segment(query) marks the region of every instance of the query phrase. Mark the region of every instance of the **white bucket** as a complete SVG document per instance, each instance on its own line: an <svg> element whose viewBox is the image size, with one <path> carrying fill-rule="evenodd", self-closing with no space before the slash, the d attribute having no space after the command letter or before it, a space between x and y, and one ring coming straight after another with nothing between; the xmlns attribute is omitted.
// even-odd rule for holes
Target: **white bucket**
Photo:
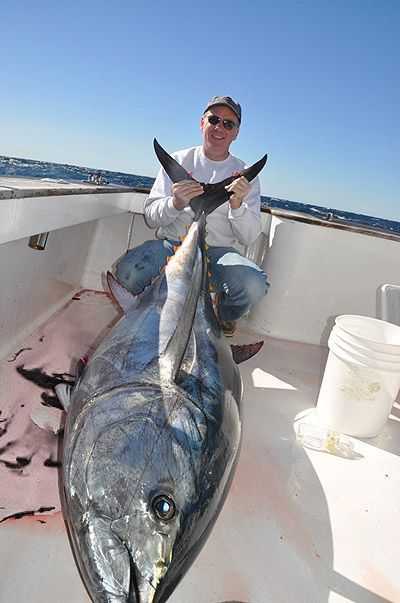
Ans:
<svg viewBox="0 0 400 603"><path fill-rule="evenodd" d="M317 412L320 421L334 430L357 437L373 437L378 434L386 422L400 387L400 327L381 320L362 316L345 315L337 317L328 341L329 353L317 404Z"/></svg>

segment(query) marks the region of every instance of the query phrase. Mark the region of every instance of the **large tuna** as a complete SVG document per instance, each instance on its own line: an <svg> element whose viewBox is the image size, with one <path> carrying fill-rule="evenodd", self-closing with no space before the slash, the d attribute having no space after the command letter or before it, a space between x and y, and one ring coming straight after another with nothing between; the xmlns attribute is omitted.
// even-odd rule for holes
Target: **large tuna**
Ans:
<svg viewBox="0 0 400 603"><path fill-rule="evenodd" d="M74 388L69 402L65 428L63 464L64 510L74 554L89 594L96 603L161 603L166 601L202 547L225 500L238 456L241 437L240 405L242 386L239 371L215 317L207 285L207 268L204 247L205 212L198 211L198 218L191 226L185 239L163 273L141 295L134 297L109 276L112 292L124 311L124 315L105 338L90 359ZM61 396L67 405L68 399L65 393ZM207 198L202 206L207 212ZM215 209L215 194L211 202Z"/></svg>

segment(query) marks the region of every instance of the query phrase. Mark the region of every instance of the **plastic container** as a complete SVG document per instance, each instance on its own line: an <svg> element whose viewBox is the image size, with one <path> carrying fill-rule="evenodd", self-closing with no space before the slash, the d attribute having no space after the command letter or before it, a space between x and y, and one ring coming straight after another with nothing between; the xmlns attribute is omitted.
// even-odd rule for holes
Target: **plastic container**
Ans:
<svg viewBox="0 0 400 603"><path fill-rule="evenodd" d="M337 317L328 341L329 353L317 403L317 411L319 419L322 423L339 432L358 437L374 437L380 432L386 422L400 387L400 327L384 321L368 317L352 315L344 315Z"/></svg>

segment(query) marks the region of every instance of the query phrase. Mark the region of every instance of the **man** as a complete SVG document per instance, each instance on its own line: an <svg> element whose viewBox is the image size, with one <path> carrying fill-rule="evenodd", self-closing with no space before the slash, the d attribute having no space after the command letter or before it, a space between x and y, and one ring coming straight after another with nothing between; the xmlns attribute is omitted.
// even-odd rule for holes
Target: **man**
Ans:
<svg viewBox="0 0 400 603"><path fill-rule="evenodd" d="M216 183L239 173L246 166L241 160L230 154L230 146L238 136L241 122L241 106L229 96L218 96L211 99L204 110L200 123L203 139L202 145L176 152L172 155L190 174L195 180L186 180L173 184L164 169L160 170L144 207L145 220L150 227L157 228L157 240L149 241L130 251L117 263L116 272L117 279L134 293L139 293L160 271L193 220L194 214L188 203L202 193L204 188L198 182ZM246 246L254 242L261 230L260 207L260 190L258 178L249 183L243 176L236 179L225 188L231 193L230 199L207 217L207 237L209 265L212 289L217 293L217 314L226 337L234 334L236 321L248 312L249 308L264 296L268 287L266 276L257 266L239 253L235 246L239 244Z"/></svg>

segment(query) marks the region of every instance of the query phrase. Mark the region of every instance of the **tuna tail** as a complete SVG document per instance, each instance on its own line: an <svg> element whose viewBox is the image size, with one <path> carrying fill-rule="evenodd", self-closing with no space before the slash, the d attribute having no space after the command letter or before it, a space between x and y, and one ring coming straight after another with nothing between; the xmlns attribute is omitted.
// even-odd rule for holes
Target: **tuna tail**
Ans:
<svg viewBox="0 0 400 603"><path fill-rule="evenodd" d="M267 161L267 153L257 162L248 168L244 169L237 175L226 179L218 183L212 184L202 184L204 192L190 201L190 206L195 215L196 220L203 211L206 216L228 200L232 193L228 192L225 187L232 183L237 177L244 176L250 182L258 175L265 165ZM172 157L160 146L156 139L154 139L154 148L158 159L173 183L179 182L183 180L194 180L190 174Z"/></svg>
<svg viewBox="0 0 400 603"><path fill-rule="evenodd" d="M232 193L227 191L226 187L239 177L243 176L250 182L258 175L265 165L267 161L267 155L265 155L260 160L248 168L241 171L238 175L230 177L220 182L213 184L203 184L204 193L191 201L189 204L197 217L203 210L206 216L230 199Z"/></svg>

